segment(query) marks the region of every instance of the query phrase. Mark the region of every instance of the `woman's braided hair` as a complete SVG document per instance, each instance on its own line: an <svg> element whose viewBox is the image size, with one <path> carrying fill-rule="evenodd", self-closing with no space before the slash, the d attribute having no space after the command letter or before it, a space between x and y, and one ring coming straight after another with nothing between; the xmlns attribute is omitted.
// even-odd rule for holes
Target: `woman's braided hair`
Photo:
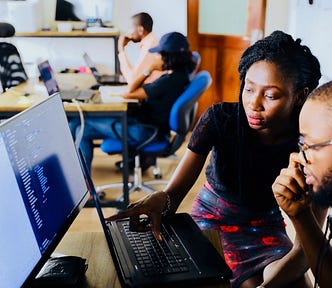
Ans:
<svg viewBox="0 0 332 288"><path fill-rule="evenodd" d="M238 111L239 139L239 159L245 159L239 162L239 172L238 176L239 190L239 196L244 199L247 195L244 192L248 178L248 164L250 166L246 142L247 134L249 128L242 103L242 96L246 74L249 68L255 63L259 61L266 61L275 64L283 74L285 78L293 84L293 92L294 97L302 97L300 102L303 104L309 92L318 86L321 75L319 61L311 52L307 46L301 45L301 39L295 40L289 35L281 31L275 31L272 34L257 42L245 50L240 60L238 68L240 75L241 84L239 100L241 104ZM295 129L298 131L298 119L300 110L303 106L299 106L294 109L293 113ZM304 88L308 89L308 93L304 93ZM245 168L244 163L248 163Z"/></svg>
<svg viewBox="0 0 332 288"><path fill-rule="evenodd" d="M310 93L318 84L321 76L319 60L313 55L308 47L302 44L300 39L293 40L292 36L281 31L274 31L270 36L258 41L247 49L243 54L239 63L238 70L240 74L240 80L243 82L247 71L251 65L258 61L267 61L276 64L288 80L293 82L294 92L300 91L307 87Z"/></svg>

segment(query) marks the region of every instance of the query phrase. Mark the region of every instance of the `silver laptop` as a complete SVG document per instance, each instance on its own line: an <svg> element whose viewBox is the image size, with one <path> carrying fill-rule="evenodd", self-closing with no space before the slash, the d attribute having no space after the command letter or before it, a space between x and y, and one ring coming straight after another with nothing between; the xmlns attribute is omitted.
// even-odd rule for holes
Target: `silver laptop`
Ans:
<svg viewBox="0 0 332 288"><path fill-rule="evenodd" d="M95 91L91 89L77 90L71 89L73 90L60 90L59 86L52 68L48 60L46 60L38 64L38 68L40 73L41 78L46 88L49 95L53 95L55 93L60 93L62 101L72 101L72 99L75 99L81 101L88 101L94 95Z"/></svg>
<svg viewBox="0 0 332 288"><path fill-rule="evenodd" d="M95 65L90 57L87 53L84 53L83 56L87 66L88 66L96 80L99 84L104 85L126 85L127 83L125 79L122 75L118 74L110 75L101 75L98 71Z"/></svg>

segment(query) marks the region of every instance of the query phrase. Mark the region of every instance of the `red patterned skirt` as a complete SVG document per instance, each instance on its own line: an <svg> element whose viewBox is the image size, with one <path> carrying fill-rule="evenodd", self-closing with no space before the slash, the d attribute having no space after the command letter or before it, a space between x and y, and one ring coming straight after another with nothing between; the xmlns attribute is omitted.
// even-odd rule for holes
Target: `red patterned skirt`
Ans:
<svg viewBox="0 0 332 288"><path fill-rule="evenodd" d="M265 267L270 263L281 258L290 251L293 245L286 232L282 215L278 207L272 210L259 213L243 207L226 202L218 195L214 192L208 183L206 183L195 200L191 212L192 217L202 230L213 229L219 231L226 261L233 272L233 277L231 281L233 288L239 287L241 283L256 274L262 272Z"/></svg>

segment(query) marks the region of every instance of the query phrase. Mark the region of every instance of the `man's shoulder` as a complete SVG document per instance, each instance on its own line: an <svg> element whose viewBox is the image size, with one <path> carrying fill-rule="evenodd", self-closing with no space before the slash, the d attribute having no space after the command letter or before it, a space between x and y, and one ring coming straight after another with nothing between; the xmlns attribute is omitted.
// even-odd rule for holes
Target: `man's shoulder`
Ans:
<svg viewBox="0 0 332 288"><path fill-rule="evenodd" d="M145 49L147 50L158 45L159 41L159 39L151 32L148 34L142 39L141 44L141 49Z"/></svg>

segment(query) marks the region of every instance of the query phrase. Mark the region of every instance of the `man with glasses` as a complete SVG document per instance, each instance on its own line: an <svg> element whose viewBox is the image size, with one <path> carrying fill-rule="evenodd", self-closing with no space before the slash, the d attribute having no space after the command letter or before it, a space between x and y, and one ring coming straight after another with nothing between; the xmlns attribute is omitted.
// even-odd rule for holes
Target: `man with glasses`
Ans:
<svg viewBox="0 0 332 288"><path fill-rule="evenodd" d="M315 277L315 288L317 284L322 288L327 287L332 287L332 249L329 243L332 237L331 233L332 219L332 215L327 217L326 230L324 234L319 223L321 222L320 215L316 218L314 215L313 210L320 207L322 217L326 216L327 209L332 206L332 81L319 87L310 94L301 111L299 122L301 135L299 141L299 145L300 153L292 153L290 159L288 168L283 169L275 181L272 187L274 195L280 207L284 210L291 220L293 224L310 267ZM328 226L331 229L327 238Z"/></svg>

